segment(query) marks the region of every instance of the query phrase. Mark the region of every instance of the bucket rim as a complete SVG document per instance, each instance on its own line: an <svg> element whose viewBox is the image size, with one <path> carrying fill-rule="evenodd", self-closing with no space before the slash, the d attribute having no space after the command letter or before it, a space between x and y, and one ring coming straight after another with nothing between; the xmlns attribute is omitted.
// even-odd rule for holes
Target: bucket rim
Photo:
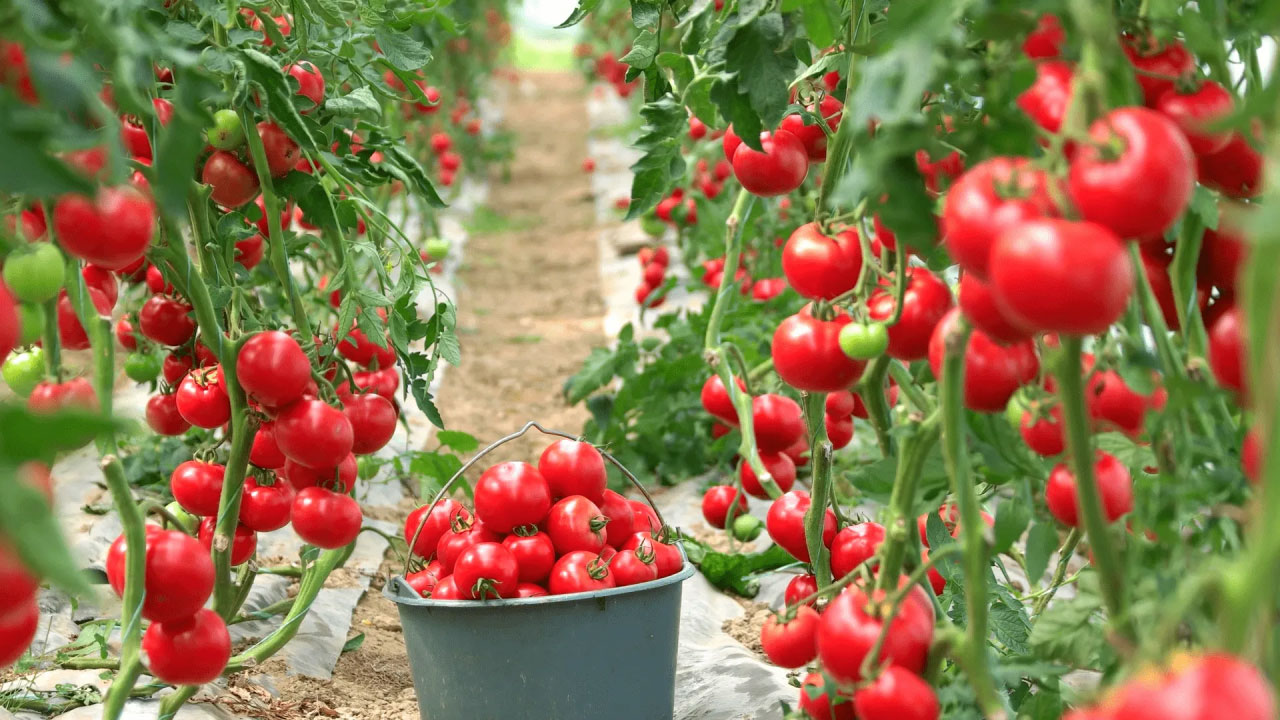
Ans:
<svg viewBox="0 0 1280 720"><path fill-rule="evenodd" d="M694 574L696 567L686 558L679 572L662 578L637 584L594 591L526 598L516 598L493 600L434 600L418 596L406 583L401 575L392 576L383 589L383 595L397 605L420 607L464 608L520 607L544 605L612 597L655 589L684 582Z"/></svg>

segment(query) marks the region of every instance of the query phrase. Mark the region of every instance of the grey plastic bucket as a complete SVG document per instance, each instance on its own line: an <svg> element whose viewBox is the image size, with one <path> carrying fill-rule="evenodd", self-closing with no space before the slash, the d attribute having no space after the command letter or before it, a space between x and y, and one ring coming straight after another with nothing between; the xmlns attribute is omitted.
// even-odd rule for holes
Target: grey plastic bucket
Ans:
<svg viewBox="0 0 1280 720"><path fill-rule="evenodd" d="M682 583L696 571L687 559L678 573L648 583L587 593L495 601L435 601L420 597L398 575L387 584L384 594L398 606L422 720L672 720L674 709L674 691Z"/></svg>

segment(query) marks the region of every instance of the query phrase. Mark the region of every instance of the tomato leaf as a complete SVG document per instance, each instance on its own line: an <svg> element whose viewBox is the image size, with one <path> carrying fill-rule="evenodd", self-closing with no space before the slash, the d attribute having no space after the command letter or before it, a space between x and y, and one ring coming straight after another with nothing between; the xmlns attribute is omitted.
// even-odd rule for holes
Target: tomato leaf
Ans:
<svg viewBox="0 0 1280 720"><path fill-rule="evenodd" d="M431 60L432 54L424 44L407 33L395 31L389 28L383 27L375 32L374 37L387 61L400 70L410 72L419 70Z"/></svg>
<svg viewBox="0 0 1280 720"><path fill-rule="evenodd" d="M240 54L251 82L262 88L273 118L302 149L309 151L316 151L320 148L294 104L295 92L290 79L272 58L254 49L242 48Z"/></svg>
<svg viewBox="0 0 1280 720"><path fill-rule="evenodd" d="M1058 533L1055 526L1048 523L1036 522L1031 528L1027 537L1025 556L1027 578L1030 583L1037 584L1042 579L1048 567L1050 558L1058 546Z"/></svg>
<svg viewBox="0 0 1280 720"><path fill-rule="evenodd" d="M601 0L580 0L579 4L571 14L563 22L556 26L556 30L570 27L579 23L583 20L600 5Z"/></svg>
<svg viewBox="0 0 1280 720"><path fill-rule="evenodd" d="M657 53L658 45L657 32L647 29L640 32L633 40L632 47L620 60L634 68L643 69L650 67Z"/></svg>
<svg viewBox="0 0 1280 720"><path fill-rule="evenodd" d="M785 30L781 15L777 13L769 13L761 16L753 22L738 29L725 51L725 59L729 67L738 68L737 86L739 91L746 94L751 107L767 128L774 128L782 119L787 103L787 87L799 68L793 54L778 51L787 44L784 39Z"/></svg>
<svg viewBox="0 0 1280 720"><path fill-rule="evenodd" d="M635 145L645 153L631 168L634 175L627 219L633 219L653 208L667 191L684 172L685 163L681 153L680 135L687 122L687 112L669 94L645 105L640 112L645 121L642 136Z"/></svg>
<svg viewBox="0 0 1280 720"><path fill-rule="evenodd" d="M479 446L478 440L473 436L463 431L449 430L439 430L436 434L436 438L442 447L448 447L462 454L468 454L477 450Z"/></svg>
<svg viewBox="0 0 1280 720"><path fill-rule="evenodd" d="M325 109L337 115L347 117L353 117L361 115L370 115L376 118L381 118L382 109L369 87L360 87L353 90L345 96L328 98L325 103Z"/></svg>
<svg viewBox="0 0 1280 720"><path fill-rule="evenodd" d="M682 534L681 537L691 562L695 564L710 583L719 589L732 591L742 597L751 598L759 592L759 582L750 576L758 573L779 568L794 562L793 558L777 544L759 552L726 554L713 550L708 546Z"/></svg>
<svg viewBox="0 0 1280 720"><path fill-rule="evenodd" d="M663 3L658 0L631 0L631 19L635 27L642 29L656 29L661 19L661 14Z"/></svg>
<svg viewBox="0 0 1280 720"><path fill-rule="evenodd" d="M996 514L994 529L995 542L993 552L998 553L1006 552L1021 536L1028 526L1031 518L1030 506L1020 500L1006 498L999 503Z"/></svg>

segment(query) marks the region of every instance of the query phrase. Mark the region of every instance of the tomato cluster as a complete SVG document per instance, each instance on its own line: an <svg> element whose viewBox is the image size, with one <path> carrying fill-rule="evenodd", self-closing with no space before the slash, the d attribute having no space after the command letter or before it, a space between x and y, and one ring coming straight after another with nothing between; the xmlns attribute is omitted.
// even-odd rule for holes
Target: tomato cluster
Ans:
<svg viewBox="0 0 1280 720"><path fill-rule="evenodd" d="M451 498L418 508L407 518L403 534L421 568L406 575L406 582L425 597L441 600L477 600L571 594L632 585L672 575L682 569L683 555L648 504L626 498L608 488L603 455L588 443L563 438L546 447L536 465L522 462L505 462L487 468L474 485L474 512Z"/></svg>

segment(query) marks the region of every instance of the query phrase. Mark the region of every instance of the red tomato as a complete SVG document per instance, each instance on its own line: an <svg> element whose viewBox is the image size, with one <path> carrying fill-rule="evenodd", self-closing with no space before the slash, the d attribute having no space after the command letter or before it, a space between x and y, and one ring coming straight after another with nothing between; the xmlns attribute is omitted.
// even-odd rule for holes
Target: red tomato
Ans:
<svg viewBox="0 0 1280 720"><path fill-rule="evenodd" d="M191 316L192 306L176 298L164 295L154 295L143 304L139 314L139 331L146 337L160 344L175 347L187 343L195 334L197 327Z"/></svg>
<svg viewBox="0 0 1280 720"><path fill-rule="evenodd" d="M1238 658L1222 653L1212 653L1199 656L1184 657L1175 661L1173 672L1157 677L1139 677L1108 698L1108 711L1106 717L1118 720L1157 720L1163 718L1182 720L1268 720L1278 715L1275 692L1265 676L1257 668Z"/></svg>
<svg viewBox="0 0 1280 720"><path fill-rule="evenodd" d="M43 381L37 384L28 397L27 406L32 412L46 414L72 408L96 412L99 406L95 391L86 378L74 378L64 383L58 383Z"/></svg>
<svg viewBox="0 0 1280 720"><path fill-rule="evenodd" d="M186 510L194 515L207 516L215 516L218 512L226 467L220 464L205 462L198 460L191 460L179 464L171 474L170 487L175 500Z"/></svg>
<svg viewBox="0 0 1280 720"><path fill-rule="evenodd" d="M432 590L431 599L438 600L463 600L464 597L458 588L452 575L450 575L440 579Z"/></svg>
<svg viewBox="0 0 1280 720"><path fill-rule="evenodd" d="M731 520L730 514L731 510L733 518L749 512L745 494L738 489L731 485L715 485L708 489L704 494L701 505L703 516L707 523L711 526L718 529L724 529L727 522Z"/></svg>
<svg viewBox="0 0 1280 720"><path fill-rule="evenodd" d="M806 119L797 113L786 116L779 125L779 130L789 132L797 137L803 145L810 161L824 161L827 156L828 136L819 123L806 124ZM817 108L812 103L806 106L807 111L823 118L830 130L835 133L840 123L844 104L832 95L825 95Z"/></svg>
<svg viewBox="0 0 1280 720"><path fill-rule="evenodd" d="M445 572L452 573L457 559L466 549L476 544L486 542L499 542L501 537L481 523L475 522L469 525L456 525L447 532L441 536L436 548L436 559L440 561Z"/></svg>
<svg viewBox="0 0 1280 720"><path fill-rule="evenodd" d="M304 466L287 458L280 473L297 491L308 487L321 487L345 494L354 488L358 475L358 465L354 455L350 454L336 466L331 468L315 469Z"/></svg>
<svg viewBox="0 0 1280 720"><path fill-rule="evenodd" d="M781 321L772 338L771 352L775 370L784 382L803 391L814 392L833 392L846 389L861 376L866 363L851 358L842 350L838 339L841 328L852 321L848 314L840 313L831 321L816 319L805 309ZM902 327L901 323L890 330L890 354L894 329Z"/></svg>
<svg viewBox="0 0 1280 720"><path fill-rule="evenodd" d="M310 112L323 103L325 90L325 81L323 76L315 66L308 62L304 61L288 65L282 69L300 83L296 94L311 101L313 106L299 109L304 114Z"/></svg>
<svg viewBox="0 0 1280 720"><path fill-rule="evenodd" d="M544 597L549 595L548 591L540 585L532 583L518 583L515 597L522 598Z"/></svg>
<svg viewBox="0 0 1280 720"><path fill-rule="evenodd" d="M1057 16L1051 13L1044 13L1038 18L1036 27L1032 32L1028 33L1022 44L1023 53L1030 59L1046 59L1060 56L1062 47L1066 41L1065 33Z"/></svg>
<svg viewBox="0 0 1280 720"><path fill-rule="evenodd" d="M1235 132L1225 147L1217 152L1197 157L1197 169L1200 183L1233 198L1254 198L1260 192L1262 180L1263 160L1261 153L1252 146L1243 134Z"/></svg>
<svg viewBox="0 0 1280 720"><path fill-rule="evenodd" d="M151 624L145 633L140 646L146 655L148 672L160 681L176 685L199 685L213 681L220 676L231 655L231 640L224 620L212 609L201 609L191 616Z"/></svg>
<svg viewBox="0 0 1280 720"><path fill-rule="evenodd" d="M853 440L854 430L852 416L840 418L834 418L829 415L824 415L824 421L827 435L833 449L841 449L847 446Z"/></svg>
<svg viewBox="0 0 1280 720"><path fill-rule="evenodd" d="M574 551L558 559L551 572L548 587L550 594L555 595L597 591L616 587L615 581L609 570L608 564L600 559L597 554L586 551Z"/></svg>
<svg viewBox="0 0 1280 720"><path fill-rule="evenodd" d="M1093 373L1088 382L1085 393L1089 414L1098 429L1117 429L1135 439L1143 434L1146 410L1163 408L1167 397L1166 391L1159 387L1147 396L1133 391L1115 370Z"/></svg>
<svg viewBox="0 0 1280 720"><path fill-rule="evenodd" d="M638 531L631 536L619 551L635 551L643 557L648 557L652 555L657 572L657 578L667 577L679 571L683 565L684 560L680 549L673 543L662 542L655 538L652 532Z"/></svg>
<svg viewBox="0 0 1280 720"><path fill-rule="evenodd" d="M280 529L289 523L295 494L294 489L290 483L279 479L271 485L261 485L253 476L245 480L239 515L240 526L256 532L268 532Z"/></svg>
<svg viewBox="0 0 1280 720"><path fill-rule="evenodd" d="M805 146L794 134L783 130L772 133L761 133L761 145L763 152L754 150L742 143L735 149L731 160L735 175L744 188L755 195L768 197L787 194L799 187L803 183L808 170L808 158Z"/></svg>
<svg viewBox="0 0 1280 720"><path fill-rule="evenodd" d="M1095 144L1084 144L1072 158L1067 186L1073 201L1085 220L1105 225L1122 238L1143 238L1162 234L1176 222L1188 205L1196 180L1195 158L1183 134L1170 119L1152 110L1131 107L1115 110L1091 125L1090 136ZM1101 148L1117 145L1120 149L1109 153Z"/></svg>
<svg viewBox="0 0 1280 720"><path fill-rule="evenodd" d="M1222 387L1242 394L1247 394L1246 356L1243 337L1244 333L1243 320L1237 307L1232 306L1218 317L1210 327L1208 360L1215 378Z"/></svg>
<svg viewBox="0 0 1280 720"><path fill-rule="evenodd" d="M254 554L257 546L257 535L253 530L237 523L231 546L230 562L234 567L248 561ZM207 550L212 550L216 534L216 517L205 517L200 524L199 533L199 540Z"/></svg>
<svg viewBox="0 0 1280 720"><path fill-rule="evenodd" d="M838 418L848 417L852 416L855 408L855 398L853 393L847 390L833 392L828 394L824 402L824 411L827 416Z"/></svg>
<svg viewBox="0 0 1280 720"><path fill-rule="evenodd" d="M1061 410L1059 406L1054 406L1048 412L1046 417L1036 417L1029 411L1024 411L1020 423L1020 432L1027 446L1034 452L1045 457L1051 457L1061 454L1065 448L1065 438Z"/></svg>
<svg viewBox="0 0 1280 720"><path fill-rule="evenodd" d="M298 492L291 511L291 520L294 530L303 541L324 549L333 549L346 546L353 542L359 533L363 519L359 506L351 497L318 487L307 487Z"/></svg>
<svg viewBox="0 0 1280 720"><path fill-rule="evenodd" d="M738 425L737 414L723 382L718 375L712 375L705 382L701 391L701 402L705 410L714 417L733 427ZM741 390L745 392L746 388L744 381L740 378L735 377L735 382Z"/></svg>
<svg viewBox="0 0 1280 720"><path fill-rule="evenodd" d="M491 467L483 473L474 488L474 505L477 519L496 532L509 533L519 526L537 524L543 520L551 506L550 488L545 478L531 464L520 462L506 462Z"/></svg>
<svg viewBox="0 0 1280 720"><path fill-rule="evenodd" d="M617 553L609 561L610 574L614 577L617 586L621 587L637 584L654 580L658 578L655 555L650 547L644 546L631 550L625 550Z"/></svg>
<svg viewBox="0 0 1280 720"><path fill-rule="evenodd" d="M991 288L999 306L1012 321L1040 331L1085 335L1102 333L1123 314L1134 286L1132 265L1120 239L1108 228L1094 223L1052 219L1027 221L1004 232L994 245L991 262Z"/></svg>
<svg viewBox="0 0 1280 720"><path fill-rule="evenodd" d="M1049 60L1036 64L1036 78L1032 86L1017 97L1017 105L1040 127L1052 134L1058 133L1072 97L1074 72L1072 65L1066 62L1054 60Z"/></svg>
<svg viewBox="0 0 1280 720"><path fill-rule="evenodd" d="M7 540L0 540L0 618L18 607L35 601L39 585L37 579L29 572Z"/></svg>
<svg viewBox="0 0 1280 720"><path fill-rule="evenodd" d="M941 506L937 513L942 520L947 530L953 538L958 537L961 531L959 520L959 509L955 504L949 503ZM917 518L917 529L923 547L929 547L929 541L927 535L927 521L930 513L924 513ZM981 515L985 523L991 528L994 524L994 519L986 512L982 510Z"/></svg>
<svg viewBox="0 0 1280 720"><path fill-rule="evenodd" d="M761 628L761 643L764 654L776 665L786 668L799 668L811 662L817 656L817 632L820 621L819 613L807 605L802 605L795 609L795 617L781 620L777 614L770 614Z"/></svg>
<svg viewBox="0 0 1280 720"><path fill-rule="evenodd" d="M939 703L933 689L916 674L899 666L889 666L871 684L856 691L854 698L854 708L859 720L938 720L940 713Z"/></svg>
<svg viewBox="0 0 1280 720"><path fill-rule="evenodd" d="M1197 278L1201 283L1211 285L1226 293L1235 293L1239 270L1247 258L1248 250L1248 243L1236 229L1228 226L1224 217L1220 222L1218 230L1206 230L1203 235L1201 252L1197 265Z"/></svg>
<svg viewBox="0 0 1280 720"><path fill-rule="evenodd" d="M438 561L433 561L421 570L405 575L405 582L423 597L428 597L437 585L443 570L441 565Z"/></svg>
<svg viewBox="0 0 1280 720"><path fill-rule="evenodd" d="M972 411L993 413L1003 411L1009 400L1021 385L1034 379L1038 373L1039 365L1034 342L1027 340L1005 346L998 344L980 330L975 329L971 332L964 354L964 406ZM953 309L939 322L929 345L929 364L936 377L941 377L947 338L959 317L959 309Z"/></svg>
<svg viewBox="0 0 1280 720"><path fill-rule="evenodd" d="M927 357L930 339L936 326L952 307L953 301L949 288L942 280L924 267L908 268L902 313L897 323L888 328L889 344L887 352L891 357L908 362ZM882 284L867 300L868 316L875 321L888 322L895 314L896 300L892 287L886 287Z"/></svg>
<svg viewBox="0 0 1280 720"><path fill-rule="evenodd" d="M847 696L838 696L838 702L833 705L830 696L822 691L826 686L826 681L821 673L809 673L805 677L801 687L798 703L798 707L805 712L807 717L817 720L856 720L853 704L849 700ZM816 688L819 692L815 697L810 695L810 688Z"/></svg>
<svg viewBox="0 0 1280 720"><path fill-rule="evenodd" d="M605 545L606 535L605 528L609 520L594 503L581 495L571 495L555 503L546 513L546 532L551 537L557 554L564 555L570 552L583 550L598 554Z"/></svg>
<svg viewBox="0 0 1280 720"><path fill-rule="evenodd" d="M562 439L553 443L544 450L539 459L537 469L547 482L553 498L561 498L573 495L580 495L597 504L602 501L607 482L607 476L603 456L589 443Z"/></svg>
<svg viewBox="0 0 1280 720"><path fill-rule="evenodd" d="M877 523L869 521L845 527L835 535L831 544L830 560L832 573L836 579L843 578L857 569L859 565L872 558L885 538L885 528ZM879 565L874 563L868 567L873 570Z"/></svg>
<svg viewBox="0 0 1280 720"><path fill-rule="evenodd" d="M212 187L211 198L214 202L226 208L237 208L253 200L258 194L260 189L257 174L233 154L225 151L215 151L205 162L201 175L201 182Z"/></svg>
<svg viewBox="0 0 1280 720"><path fill-rule="evenodd" d="M959 304L960 310L973 326L991 339L1002 344L1015 343L1029 339L1033 333L1018 326L1002 312L989 286L975 275L966 272L961 275L959 291Z"/></svg>
<svg viewBox="0 0 1280 720"><path fill-rule="evenodd" d="M962 175L947 194L942 219L943 241L952 258L968 273L984 280L987 276L991 246L1003 231L1025 220L1057 214L1048 190L1049 180L1043 171L1033 167L1025 157L995 157L979 163Z"/></svg>
<svg viewBox="0 0 1280 720"><path fill-rule="evenodd" d="M794 461L784 452L761 452L760 457L765 469L769 473L780 490L785 493L791 489L795 482L797 473ZM739 474L743 490L747 494L760 499L768 499L770 496L763 486L749 463L742 461L739 465Z"/></svg>
<svg viewBox="0 0 1280 720"><path fill-rule="evenodd" d="M1246 434L1242 442L1241 451L1241 462L1243 471L1247 479L1252 483L1256 485L1261 477L1264 461L1262 454L1261 442L1256 429L1250 429Z"/></svg>
<svg viewBox="0 0 1280 720"><path fill-rule="evenodd" d="M147 529L144 583L145 594L142 609L142 616L154 622L176 621L192 616L202 607L212 593L215 580L215 572L209 553L199 541L179 531L166 531L152 525ZM118 595L122 595L125 583L126 563L126 540L122 533L110 547L105 564L110 585Z"/></svg>
<svg viewBox="0 0 1280 720"><path fill-rule="evenodd" d="M722 138L722 147L726 162L732 163L737 149L742 143L741 139L734 131L731 124L726 130Z"/></svg>
<svg viewBox="0 0 1280 720"><path fill-rule="evenodd" d="M545 532L537 531L529 535L511 534L502 539L502 543L515 557L519 570L519 580L523 583L541 583L548 577L556 558L556 552L551 537Z"/></svg>
<svg viewBox="0 0 1280 720"><path fill-rule="evenodd" d="M1102 502L1107 522L1113 522L1133 509L1132 479L1128 470L1115 456L1097 450L1094 468L1095 480ZM1046 503L1051 514L1063 524L1074 527L1080 527L1078 512L1078 490L1074 474L1065 463L1060 463L1053 468L1048 478L1045 489Z"/></svg>
<svg viewBox="0 0 1280 720"><path fill-rule="evenodd" d="M191 426L181 415L177 407L175 393L156 395L148 399L145 409L145 418L149 427L158 434L166 436L176 436L185 433Z"/></svg>
<svg viewBox="0 0 1280 720"><path fill-rule="evenodd" d="M1192 150L1198 155L1206 155L1221 151L1230 141L1233 134L1229 131L1210 132L1205 127L1231 114L1234 108L1234 98L1228 90L1218 83L1211 80L1203 80L1192 92L1182 93L1175 87L1161 95L1155 105L1155 109L1172 119L1183 132Z"/></svg>
<svg viewBox="0 0 1280 720"><path fill-rule="evenodd" d="M406 545L411 545L414 555L425 558L434 552L441 537L455 526L465 526L471 524L472 514L460 503L446 497L434 506L424 505L411 512L406 519L403 534Z"/></svg>
<svg viewBox="0 0 1280 720"><path fill-rule="evenodd" d="M653 508L645 502L628 499L633 515L631 532L644 532L658 533L662 528L662 523Z"/></svg>
<svg viewBox="0 0 1280 720"><path fill-rule="evenodd" d="M275 433L278 446L285 456L301 465L315 469L335 468L351 453L354 443L353 428L342 412L315 398L303 398L284 409L275 419Z"/></svg>
<svg viewBox="0 0 1280 720"><path fill-rule="evenodd" d="M482 542L470 546L461 552L455 563L452 576L466 599L498 599L516 596L516 588L519 582L519 570L516 558L504 545L494 542Z"/></svg>
<svg viewBox="0 0 1280 720"><path fill-rule="evenodd" d="M810 562L810 556L805 537L804 518L810 506L811 502L809 494L802 490L795 490L786 493L772 502L766 517L766 528L773 541L802 562ZM828 508L825 513L823 537L824 546L830 546L836 533L836 520L833 512Z"/></svg>
<svg viewBox="0 0 1280 720"><path fill-rule="evenodd" d="M88 288L99 290L108 300L111 307L116 305L119 295L118 282L115 273L91 264L86 264L82 269L81 274Z"/></svg>
<svg viewBox="0 0 1280 720"><path fill-rule="evenodd" d="M283 468L287 460L279 448L275 438L275 428L273 422L265 422L256 430L250 451L249 460L255 467L276 470Z"/></svg>
<svg viewBox="0 0 1280 720"><path fill-rule="evenodd" d="M272 122L265 121L257 124L257 131L262 142L270 175L277 178L287 175L297 164L302 158L301 148L279 126Z"/></svg>
<svg viewBox="0 0 1280 720"><path fill-rule="evenodd" d="M753 398L752 409L754 431L758 447L761 452L782 452L804 436L805 428L802 411L798 403L788 397L770 393Z"/></svg>
<svg viewBox="0 0 1280 720"><path fill-rule="evenodd" d="M604 526L605 534L605 541L612 547L620 547L635 531L643 528L632 528L637 519L635 508L631 505L631 501L611 490L607 489L600 495L601 499L599 504L600 512L609 519L609 523Z"/></svg>
<svg viewBox="0 0 1280 720"><path fill-rule="evenodd" d="M282 407L301 397L311 379L311 363L295 338L276 329L257 333L244 342L236 360L237 379L251 399L269 407Z"/></svg>
<svg viewBox="0 0 1280 720"><path fill-rule="evenodd" d="M813 574L805 573L793 577L788 583L784 592L784 604L789 607L798 604L818 591L816 578ZM811 606L816 605L816 599L806 603Z"/></svg>
<svg viewBox="0 0 1280 720"><path fill-rule="evenodd" d="M119 270L129 266L141 258L150 245L155 226L155 207L151 200L130 186L100 188L94 198L77 195L65 195L58 199L53 209L53 224L59 243L66 252L74 257L110 270Z"/></svg>
<svg viewBox="0 0 1280 720"><path fill-rule="evenodd" d="M117 322L114 328L115 337L122 348L128 351L136 351L138 343L138 335L128 317L121 317Z"/></svg>
<svg viewBox="0 0 1280 720"><path fill-rule="evenodd" d="M4 361L12 350L17 344L21 335L21 321L18 311L18 306L7 286L0 279L0 362Z"/></svg>
<svg viewBox="0 0 1280 720"><path fill-rule="evenodd" d="M826 673L842 684L851 685L862 680L860 666L880 635L884 623L874 605L883 600L883 592L877 590L870 596L861 588L849 587L832 600L822 615L818 633L818 656ZM934 621L933 608L923 591L917 587L910 592L891 623L876 663L901 667L915 673L923 671L933 637Z"/></svg>
<svg viewBox="0 0 1280 720"><path fill-rule="evenodd" d="M357 455L365 455L373 453L385 447L390 441L395 431L398 415L394 403L375 393L346 396L343 401L343 412L352 427L353 439L352 452Z"/></svg>
<svg viewBox="0 0 1280 720"><path fill-rule="evenodd" d="M1176 79L1193 72L1195 68L1195 59L1181 42L1174 41L1163 47L1159 47L1154 38L1142 38L1126 37L1121 46L1136 71L1135 77L1142 90L1145 104L1149 106L1155 106L1162 95L1174 88Z"/></svg>
<svg viewBox="0 0 1280 720"><path fill-rule="evenodd" d="M10 608L0 616L0 668L5 668L18 660L30 645L37 632L39 617L39 607L36 601L32 598Z"/></svg>
<svg viewBox="0 0 1280 720"><path fill-rule="evenodd" d="M222 382L220 367L215 367L193 369L182 381L176 393L177 408L183 419L195 426L207 429L219 428L230 420L230 402Z"/></svg>
<svg viewBox="0 0 1280 720"><path fill-rule="evenodd" d="M62 290L59 294L57 306L57 319L60 341L65 349L72 350L82 350L90 348L90 341L66 290ZM109 317L112 309L109 298L96 288L88 287L87 291L90 301L100 317Z"/></svg>

